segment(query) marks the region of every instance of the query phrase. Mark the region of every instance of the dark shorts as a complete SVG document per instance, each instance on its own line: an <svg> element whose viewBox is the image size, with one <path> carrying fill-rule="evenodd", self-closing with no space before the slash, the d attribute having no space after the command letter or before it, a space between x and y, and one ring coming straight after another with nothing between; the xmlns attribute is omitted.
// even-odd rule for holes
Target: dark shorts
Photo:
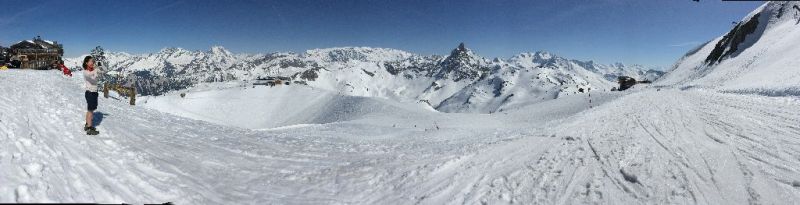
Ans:
<svg viewBox="0 0 800 205"><path fill-rule="evenodd" d="M85 91L85 96L87 103L87 110L89 111L95 111L98 105L98 92L93 92Z"/></svg>

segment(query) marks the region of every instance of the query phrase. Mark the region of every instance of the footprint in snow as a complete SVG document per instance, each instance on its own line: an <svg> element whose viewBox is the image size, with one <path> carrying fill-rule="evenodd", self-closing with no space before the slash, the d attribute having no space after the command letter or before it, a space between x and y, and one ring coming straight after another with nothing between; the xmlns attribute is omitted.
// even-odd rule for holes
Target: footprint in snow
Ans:
<svg viewBox="0 0 800 205"><path fill-rule="evenodd" d="M29 177L40 177L44 168L45 167L41 164L35 163L30 163L32 164L25 165L23 168L26 173L27 173Z"/></svg>

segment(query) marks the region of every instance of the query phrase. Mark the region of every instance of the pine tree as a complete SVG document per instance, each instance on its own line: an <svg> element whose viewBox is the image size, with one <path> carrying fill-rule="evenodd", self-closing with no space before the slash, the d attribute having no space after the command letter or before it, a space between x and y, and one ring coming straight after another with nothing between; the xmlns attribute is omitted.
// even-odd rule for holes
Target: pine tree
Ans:
<svg viewBox="0 0 800 205"><path fill-rule="evenodd" d="M100 46L98 46L91 50L90 55L94 58L96 66L102 68L106 68L107 64L107 62L104 49Z"/></svg>
<svg viewBox="0 0 800 205"><path fill-rule="evenodd" d="M96 71L98 74L98 86L99 84L98 89L102 89L101 87L105 86L106 83L114 80L105 75L108 67L107 68L108 64L106 58L104 49L100 46L98 46L96 47L90 51L90 54L93 58L95 62L95 67Z"/></svg>

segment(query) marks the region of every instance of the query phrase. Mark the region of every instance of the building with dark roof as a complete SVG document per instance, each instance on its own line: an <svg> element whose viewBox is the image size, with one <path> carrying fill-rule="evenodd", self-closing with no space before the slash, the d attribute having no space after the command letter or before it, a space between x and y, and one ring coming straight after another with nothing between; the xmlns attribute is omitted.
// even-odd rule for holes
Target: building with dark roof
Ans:
<svg viewBox="0 0 800 205"><path fill-rule="evenodd" d="M62 59L63 53L63 46L54 41L43 40L38 35L35 39L29 40L21 41L9 47L8 49L10 56L8 60L12 65L12 67L27 69L47 69L54 68L52 65Z"/></svg>

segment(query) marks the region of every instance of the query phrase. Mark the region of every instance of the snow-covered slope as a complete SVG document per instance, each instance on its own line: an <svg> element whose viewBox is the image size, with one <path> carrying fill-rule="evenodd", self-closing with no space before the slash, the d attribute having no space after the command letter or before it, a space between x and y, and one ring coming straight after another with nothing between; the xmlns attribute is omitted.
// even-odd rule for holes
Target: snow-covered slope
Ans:
<svg viewBox="0 0 800 205"><path fill-rule="evenodd" d="M725 35L712 40L688 53L674 65L673 69L656 83L663 85L675 85L708 87L733 92L756 93L770 95L800 95L800 45L800 3L776 1L766 3L743 18L741 22Z"/></svg>
<svg viewBox="0 0 800 205"><path fill-rule="evenodd" d="M146 107L194 119L198 119L224 125L253 129L261 129L302 124L319 124L359 119L369 115L376 115L399 118L415 114L420 115L427 112L433 112L427 105L416 103L399 103L392 101L366 97L341 95L325 90L317 89L307 86L280 86L272 88L263 86L256 87L206 88L184 90L188 94L183 97L176 93L169 94L162 96L140 99L140 104Z"/></svg>
<svg viewBox="0 0 800 205"><path fill-rule="evenodd" d="M655 79L661 75L660 71L646 70L641 65L627 66L620 63L609 65L598 64L591 61L581 61L565 59L545 52L524 53L505 60L500 59L488 60L478 55L462 43L447 56L424 56L393 49L360 47L314 49L301 54L289 53L255 54L233 54L221 47L214 47L208 51L189 51L178 48L166 48L155 54L133 55L122 53L110 53L108 57L110 68L125 75L116 80L136 86L142 95L161 95L171 91L186 89L199 84L213 82L238 82L245 86L259 76L289 76L294 82L343 95L380 98L409 103L423 102L441 111L452 112L481 112L488 113L577 93L580 88L600 90L611 90L618 75L626 75L641 79ZM70 67L77 67L81 59L70 59Z"/></svg>
<svg viewBox="0 0 800 205"><path fill-rule="evenodd" d="M54 71L7 70L0 73L0 149L0 202L71 202L213 204L793 204L800 199L800 153L799 102L796 98L725 94L700 90L660 89L638 88L637 92L577 94L518 108L515 112L490 114L442 113L408 106L396 111L373 109L377 115L361 114L324 124L310 124L258 130L234 128L185 118L138 106L130 106L124 101L101 98L98 112L99 136L85 136L81 130L85 105L80 74L68 79ZM225 97L209 89L186 96ZM213 116L236 122L241 115ZM312 101L313 95L299 95Z"/></svg>

